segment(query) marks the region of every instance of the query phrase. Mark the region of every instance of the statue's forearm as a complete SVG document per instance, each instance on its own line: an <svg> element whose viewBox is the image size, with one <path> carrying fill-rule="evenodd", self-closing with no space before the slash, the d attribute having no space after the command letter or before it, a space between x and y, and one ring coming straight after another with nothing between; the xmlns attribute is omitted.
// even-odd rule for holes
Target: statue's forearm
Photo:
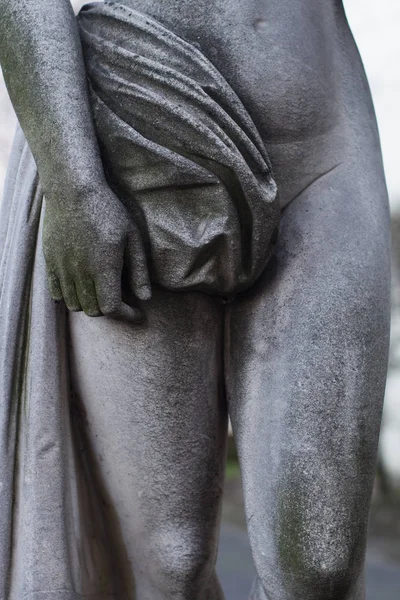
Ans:
<svg viewBox="0 0 400 600"><path fill-rule="evenodd" d="M58 193L67 188L84 189L96 181L102 181L103 171L89 105L86 77L77 25L69 0L0 0L0 61L12 102L37 164L45 192Z"/></svg>

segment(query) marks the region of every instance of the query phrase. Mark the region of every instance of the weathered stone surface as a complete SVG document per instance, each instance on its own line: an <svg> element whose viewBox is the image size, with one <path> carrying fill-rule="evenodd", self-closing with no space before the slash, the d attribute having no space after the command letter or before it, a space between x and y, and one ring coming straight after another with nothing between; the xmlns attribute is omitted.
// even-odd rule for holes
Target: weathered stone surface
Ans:
<svg viewBox="0 0 400 600"><path fill-rule="evenodd" d="M230 600L242 600L247 597L255 575L255 569L251 557L251 552L249 543L245 533L236 526L227 523L222 526L220 547L217 565L217 569L226 598ZM366 600L398 600L400 593L400 565L388 559L381 547L376 547L372 540L367 550L366 571Z"/></svg>
<svg viewBox="0 0 400 600"><path fill-rule="evenodd" d="M223 477L228 408L241 460L249 535L256 571L251 600L307 598L311 600L363 600L365 590L363 571L368 514L373 483L387 361L389 313L389 226L387 198L372 106L359 58L338 2L273 1L266 3L219 0L215 2L128 0L124 6L107 2L119 30L107 45L118 82L115 95L136 85L129 52L124 46L123 60L113 44L129 34L129 18L142 11L145 24L173 40L179 36L182 54L201 56L217 70L245 107L271 160L283 210L276 256L250 291L227 303L214 295L170 291L155 275L143 214L127 214L114 191L128 169L134 170L134 147L118 154L117 140L112 140L120 169L115 179L103 158L108 140L95 133L76 23L66 2L12 3L0 0L0 47L9 87L25 136L20 131L13 152L1 218L0 397L0 508L0 596L12 600L52 600L153 598L223 598L214 570ZM206 132L212 131L224 141L221 157L211 156L220 168L231 152L242 159L217 175L237 204L242 230L258 231L245 199L259 200L253 187L240 185L244 171L260 177L265 171L242 135L235 139L229 132L240 119L231 101L202 73L198 84L226 112L227 131L199 105L195 115L206 127L204 149L184 130L182 156L209 160ZM168 139L156 141L165 150L177 142L157 109L141 133L148 143L158 126ZM180 210L175 225L190 246L198 233L188 211ZM155 96L158 104L170 102L169 86L159 78ZM231 216L210 211L203 218L212 227ZM175 97L172 115L184 118L187 105ZM136 107L119 103L121 122ZM193 81L179 70L175 77L193 89ZM38 69L26 70L34 49ZM162 65L177 56L163 49ZM46 287L46 270L53 298L68 305L53 303ZM254 259L251 244L245 247L244 258ZM170 207L155 194L161 213ZM92 88L101 95L99 80L92 77ZM94 20L103 9L89 9Z"/></svg>

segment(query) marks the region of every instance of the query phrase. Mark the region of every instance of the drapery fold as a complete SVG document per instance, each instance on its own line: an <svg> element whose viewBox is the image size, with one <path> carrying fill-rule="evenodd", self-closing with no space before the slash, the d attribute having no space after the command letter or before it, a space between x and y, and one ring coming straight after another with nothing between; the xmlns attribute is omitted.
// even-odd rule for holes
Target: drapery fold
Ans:
<svg viewBox="0 0 400 600"><path fill-rule="evenodd" d="M145 16L115 3L85 7L78 18L91 92L95 122L108 181L139 224L146 245L153 282L172 290L195 290L230 296L248 287L258 277L273 251L278 221L276 188L264 146L248 113L229 85L199 50ZM80 427L80 411L69 380L67 315L63 303L54 303L48 294L44 259L41 247L41 230L44 202L35 162L22 132L18 128L11 156L0 217L0 600L132 600L135 594L126 584L118 562L118 543L102 506L102 489L91 469Z"/></svg>
<svg viewBox="0 0 400 600"><path fill-rule="evenodd" d="M0 571L0 600L77 600L83 597L105 600L131 598L122 589L123 581L113 560L116 551L101 511L101 495L80 450L84 441L80 439L79 419L75 416L75 402L69 380L66 314L64 306L53 302L48 293L44 259L40 242L40 233L43 199L35 163L20 128L14 142L1 209L0 232Z"/></svg>
<svg viewBox="0 0 400 600"><path fill-rule="evenodd" d="M264 144L247 110L226 80L200 50L146 15L112 2L84 6L78 18L98 137L101 145L103 160L110 185L132 213L141 230L147 249L152 281L170 290L194 290L230 297L247 288L258 278L272 254L277 238L279 211L277 190Z"/></svg>

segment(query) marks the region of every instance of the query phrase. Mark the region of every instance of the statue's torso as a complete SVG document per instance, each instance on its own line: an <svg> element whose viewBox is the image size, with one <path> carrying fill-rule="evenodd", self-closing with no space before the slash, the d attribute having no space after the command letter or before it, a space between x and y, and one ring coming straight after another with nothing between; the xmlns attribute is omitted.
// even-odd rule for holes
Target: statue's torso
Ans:
<svg viewBox="0 0 400 600"><path fill-rule="evenodd" d="M329 138L341 121L340 88L340 46L338 42L338 30L345 25L343 19L338 17L335 0L189 0L125 0L124 4L149 15L188 41L197 45L226 78L241 99L253 118L268 148L281 193L282 205L286 204L315 177L333 167L338 159L338 151L331 152Z"/></svg>

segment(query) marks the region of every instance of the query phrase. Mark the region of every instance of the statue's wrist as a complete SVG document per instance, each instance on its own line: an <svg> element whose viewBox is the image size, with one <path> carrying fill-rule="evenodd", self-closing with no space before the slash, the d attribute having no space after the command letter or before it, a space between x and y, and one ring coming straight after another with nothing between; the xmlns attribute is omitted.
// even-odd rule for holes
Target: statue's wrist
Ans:
<svg viewBox="0 0 400 600"><path fill-rule="evenodd" d="M90 196L92 197L101 193L107 185L103 170L93 171L84 173L81 171L78 172L70 169L66 173L59 172L56 177L52 177L49 183L43 183L43 188L47 200L53 203L63 203L66 201L75 203L78 205Z"/></svg>

